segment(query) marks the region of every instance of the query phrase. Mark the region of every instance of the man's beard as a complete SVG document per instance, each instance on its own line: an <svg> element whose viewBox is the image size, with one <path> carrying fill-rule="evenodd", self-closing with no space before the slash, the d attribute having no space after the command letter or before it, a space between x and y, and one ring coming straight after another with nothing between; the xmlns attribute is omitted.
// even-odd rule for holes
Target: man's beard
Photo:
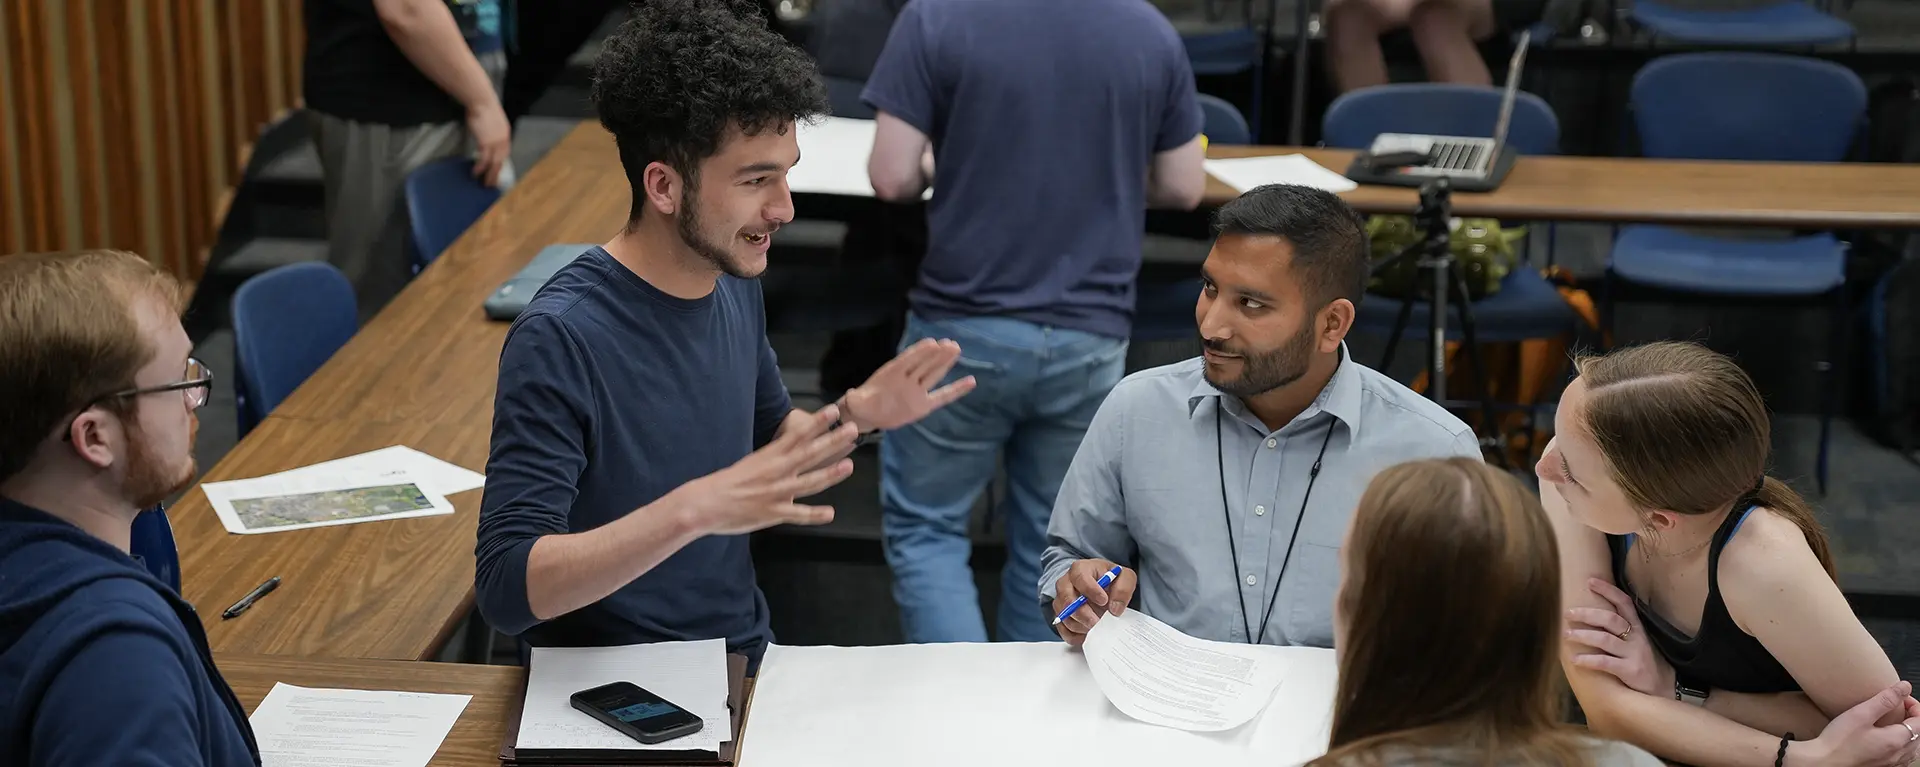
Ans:
<svg viewBox="0 0 1920 767"><path fill-rule="evenodd" d="M703 260L722 272L739 279L752 279L760 276L755 273L749 273L732 258L727 248L705 238L700 231L700 219L693 198L694 188L690 183L683 193L681 203L681 214L677 218L677 230L682 242Z"/></svg>
<svg viewBox="0 0 1920 767"><path fill-rule="evenodd" d="M1202 338L1202 344L1206 349L1219 353L1240 355L1241 371L1235 379L1217 381L1211 370L1203 369L1208 383L1223 392L1244 400L1286 386L1303 377L1307 371L1314 345L1313 325L1309 320L1296 335L1272 350L1259 352L1231 348L1210 339Z"/></svg>
<svg viewBox="0 0 1920 767"><path fill-rule="evenodd" d="M130 422L127 431L130 440L128 464L122 487L122 495L131 502L136 509L145 510L153 508L191 485L197 473L197 466L189 454L185 467L176 473L156 453L151 439Z"/></svg>

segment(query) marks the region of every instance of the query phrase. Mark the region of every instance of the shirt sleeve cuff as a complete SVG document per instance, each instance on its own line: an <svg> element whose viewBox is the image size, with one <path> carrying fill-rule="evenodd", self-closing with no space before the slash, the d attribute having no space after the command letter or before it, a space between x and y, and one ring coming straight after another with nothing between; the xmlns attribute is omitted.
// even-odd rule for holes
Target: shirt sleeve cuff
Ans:
<svg viewBox="0 0 1920 767"><path fill-rule="evenodd" d="M527 575L530 552L538 537L530 537L512 544L496 558L480 584L477 596L483 618L497 630L510 636L518 636L542 622L532 614L527 588Z"/></svg>

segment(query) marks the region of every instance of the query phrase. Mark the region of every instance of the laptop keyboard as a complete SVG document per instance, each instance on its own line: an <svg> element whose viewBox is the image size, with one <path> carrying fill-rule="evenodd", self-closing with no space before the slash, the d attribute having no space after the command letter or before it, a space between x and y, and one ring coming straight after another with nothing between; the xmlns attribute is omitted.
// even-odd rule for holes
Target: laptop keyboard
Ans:
<svg viewBox="0 0 1920 767"><path fill-rule="evenodd" d="M1462 171L1479 171L1488 148L1481 142L1435 141L1429 151L1429 161L1428 166L1437 170Z"/></svg>

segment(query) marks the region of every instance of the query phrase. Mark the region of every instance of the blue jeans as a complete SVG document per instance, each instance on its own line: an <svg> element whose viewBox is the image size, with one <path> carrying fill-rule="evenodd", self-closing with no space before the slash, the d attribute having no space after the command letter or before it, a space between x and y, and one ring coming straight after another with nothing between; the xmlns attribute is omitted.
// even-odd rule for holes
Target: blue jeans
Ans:
<svg viewBox="0 0 1920 767"><path fill-rule="evenodd" d="M1047 525L1060 484L1097 409L1123 375L1128 341L1006 318L984 317L934 321L910 314L901 348L927 337L953 339L962 346L961 358L947 380L973 375L978 385L970 394L917 423L888 433L881 443L881 491L885 552L894 576L894 592L907 642L988 641L969 563L970 543L967 528L970 511L994 475L1003 449L1009 485L1004 520L1008 550L998 614L998 637L1004 641L1043 641L1057 639L1039 607L1037 584Z"/></svg>

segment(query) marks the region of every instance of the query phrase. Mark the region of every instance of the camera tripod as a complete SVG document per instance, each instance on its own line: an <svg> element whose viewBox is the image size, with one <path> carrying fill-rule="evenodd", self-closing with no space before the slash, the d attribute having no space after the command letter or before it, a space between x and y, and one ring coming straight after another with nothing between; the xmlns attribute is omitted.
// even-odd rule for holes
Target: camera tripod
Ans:
<svg viewBox="0 0 1920 767"><path fill-rule="evenodd" d="M1394 326L1388 338L1379 370L1387 370L1411 321L1415 302L1429 302L1427 352L1428 396L1439 405L1447 406L1447 310L1450 302L1456 309L1462 332L1466 360L1473 368L1479 391L1482 426L1493 435L1476 437L1484 452L1491 451L1497 466L1506 467L1505 451L1498 443L1499 430L1484 367L1478 353L1474 320L1465 279L1451 251L1451 186L1447 178L1436 178L1419 187L1419 203L1414 216L1416 228L1423 232L1422 239L1371 265L1374 275L1408 258L1416 259L1423 276L1402 300Z"/></svg>

